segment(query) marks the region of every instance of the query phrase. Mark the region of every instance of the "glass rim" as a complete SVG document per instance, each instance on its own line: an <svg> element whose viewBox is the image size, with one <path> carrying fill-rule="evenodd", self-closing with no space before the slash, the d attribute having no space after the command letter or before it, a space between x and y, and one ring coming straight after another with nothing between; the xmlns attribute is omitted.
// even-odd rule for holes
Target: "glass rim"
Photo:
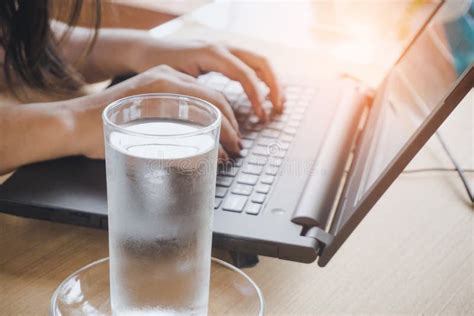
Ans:
<svg viewBox="0 0 474 316"><path fill-rule="evenodd" d="M102 119L104 124L124 134L143 137L167 138L174 137L187 137L207 133L215 129L220 126L222 115L219 109L211 103L203 99L192 96L172 93L149 93L145 94L140 94L124 97L112 102L105 107L102 113ZM210 109L214 113L216 118L212 122L212 123L194 131L171 134L143 133L129 130L111 121L109 117L109 113L126 102L140 99L146 99L148 98L181 100L183 99L197 103Z"/></svg>

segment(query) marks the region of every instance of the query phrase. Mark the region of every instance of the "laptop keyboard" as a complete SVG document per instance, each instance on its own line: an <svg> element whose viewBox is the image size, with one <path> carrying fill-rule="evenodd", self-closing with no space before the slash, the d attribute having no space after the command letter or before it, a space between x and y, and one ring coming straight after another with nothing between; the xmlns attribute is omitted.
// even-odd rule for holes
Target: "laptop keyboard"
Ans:
<svg viewBox="0 0 474 316"><path fill-rule="evenodd" d="M313 99L316 93L315 89L298 85L287 85L284 90L286 98L285 110L282 114L274 117L265 125L261 124L251 109L251 105L240 84L216 73L211 73L200 77L199 81L207 86L219 91L225 95L233 109L239 123L243 148L241 152L241 157L219 165L216 184L215 203L214 207L216 211L226 211L252 215L260 214L273 185L282 165L307 108ZM263 104L264 109L269 112L272 104L268 101ZM262 83L262 89L266 94L269 90Z"/></svg>

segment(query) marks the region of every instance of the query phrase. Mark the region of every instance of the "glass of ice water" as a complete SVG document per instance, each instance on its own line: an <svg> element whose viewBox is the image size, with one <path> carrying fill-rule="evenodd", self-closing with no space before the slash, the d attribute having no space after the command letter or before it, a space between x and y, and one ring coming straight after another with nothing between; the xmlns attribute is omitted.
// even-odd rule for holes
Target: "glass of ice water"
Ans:
<svg viewBox="0 0 474 316"><path fill-rule="evenodd" d="M213 208L221 115L218 109L209 103L193 97L169 94L147 94L128 97L114 102L104 110L103 115L106 150L106 162L109 234L111 306L114 315L207 315L210 271Z"/></svg>

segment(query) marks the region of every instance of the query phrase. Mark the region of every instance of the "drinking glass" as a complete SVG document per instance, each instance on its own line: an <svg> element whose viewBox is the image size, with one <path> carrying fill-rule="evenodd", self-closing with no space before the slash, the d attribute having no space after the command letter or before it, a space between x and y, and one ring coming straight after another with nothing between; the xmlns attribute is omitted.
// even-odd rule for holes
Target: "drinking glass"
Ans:
<svg viewBox="0 0 474 316"><path fill-rule="evenodd" d="M193 97L170 94L145 94L120 99L107 106L103 113L104 131L106 151L106 167L107 183L111 305L114 315L143 314L203 315L207 314L210 273L213 211L221 115L218 109L206 101Z"/></svg>

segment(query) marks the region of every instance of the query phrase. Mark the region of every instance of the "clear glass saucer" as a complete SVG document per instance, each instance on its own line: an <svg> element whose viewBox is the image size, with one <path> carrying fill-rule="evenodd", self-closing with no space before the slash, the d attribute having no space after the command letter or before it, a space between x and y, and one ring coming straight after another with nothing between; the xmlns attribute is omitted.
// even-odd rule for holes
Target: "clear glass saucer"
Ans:
<svg viewBox="0 0 474 316"><path fill-rule="evenodd" d="M50 315L58 316L75 315L111 315L109 289L109 258L103 258L80 269L69 276L58 286L51 299L50 308ZM221 315L225 314L236 315L264 315L264 299L261 291L254 281L242 271L228 263L212 257L209 305L209 315Z"/></svg>

